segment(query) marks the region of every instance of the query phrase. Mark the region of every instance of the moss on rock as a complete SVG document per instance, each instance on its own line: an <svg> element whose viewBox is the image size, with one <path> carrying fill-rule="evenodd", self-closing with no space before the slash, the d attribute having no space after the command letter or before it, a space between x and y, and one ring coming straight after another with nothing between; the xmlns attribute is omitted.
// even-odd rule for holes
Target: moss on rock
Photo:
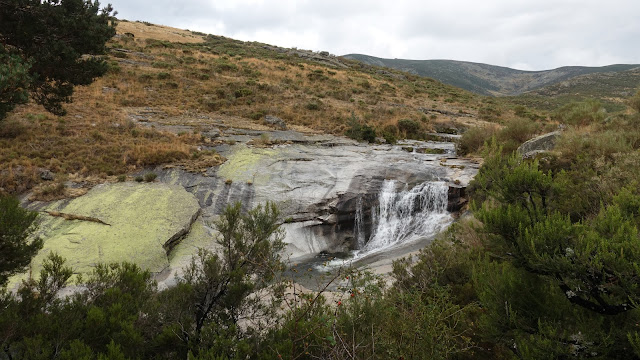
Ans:
<svg viewBox="0 0 640 360"><path fill-rule="evenodd" d="M98 185L85 195L70 201L59 201L51 204L45 210L58 211L63 213L93 217L101 220L111 225L79 220L66 220L59 217L52 217L43 213L38 234L44 241L44 248L33 258L31 272L35 275L39 273L43 259L53 251L64 257L76 273L88 273L95 264L126 261L134 263L153 272L160 272L169 265L165 246L167 241L189 231L191 225L199 213L200 207L195 197L180 186L161 184L118 183Z"/></svg>

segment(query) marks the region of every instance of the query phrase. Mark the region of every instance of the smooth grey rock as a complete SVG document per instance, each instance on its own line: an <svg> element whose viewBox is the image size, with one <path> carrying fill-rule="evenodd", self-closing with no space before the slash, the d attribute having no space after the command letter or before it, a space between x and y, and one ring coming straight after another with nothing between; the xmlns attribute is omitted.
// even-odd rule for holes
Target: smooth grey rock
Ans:
<svg viewBox="0 0 640 360"><path fill-rule="evenodd" d="M444 181L463 189L478 171L478 165L467 160L457 159L450 154L409 153L402 150L401 145L364 145L323 135L314 142L301 140L290 144L264 148L239 144L217 149L228 160L206 177L200 174L191 174L178 169L155 169L159 181L182 185L195 196L203 210L202 216L205 221L213 220L227 205L240 201L246 210L268 201L276 202L284 219L290 218L283 226L287 233L286 241L289 245L285 255L297 259L315 255L322 251L343 251L352 245L357 197L362 199L365 210L364 218L369 219L371 206L377 205L378 195L385 180L396 180L398 186L411 188L426 181ZM414 146L440 148L453 152L453 143L411 142ZM452 210L457 211L464 203L460 191L452 191L449 196ZM288 132L278 132L288 136Z"/></svg>
<svg viewBox="0 0 640 360"><path fill-rule="evenodd" d="M265 123L274 127L280 130L287 130L287 127L285 121L280 118L277 117L272 115L266 115L265 118Z"/></svg>
<svg viewBox="0 0 640 360"><path fill-rule="evenodd" d="M46 169L39 169L39 175L42 180L47 181L53 181L55 176L54 175L50 170Z"/></svg>
<svg viewBox="0 0 640 360"><path fill-rule="evenodd" d="M552 150L555 146L557 139L560 135L562 131L555 131L550 133L544 134L529 140L522 144L516 151L521 155L522 158L530 158L534 157L538 154L547 151Z"/></svg>

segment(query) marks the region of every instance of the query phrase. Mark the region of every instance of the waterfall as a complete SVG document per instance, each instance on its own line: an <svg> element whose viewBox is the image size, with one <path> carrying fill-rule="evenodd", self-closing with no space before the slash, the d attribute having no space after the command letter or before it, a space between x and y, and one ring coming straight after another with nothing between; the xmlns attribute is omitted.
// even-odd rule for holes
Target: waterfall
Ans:
<svg viewBox="0 0 640 360"><path fill-rule="evenodd" d="M366 240L365 238L364 223L363 206L362 195L358 194L356 201L356 209L354 229L354 233L356 240L358 249L362 248L365 244Z"/></svg>
<svg viewBox="0 0 640 360"><path fill-rule="evenodd" d="M356 214L355 233L359 249L355 254L357 258L423 237L434 235L445 228L451 221L451 215L447 212L448 194L448 186L443 182L426 182L409 189L396 191L396 182L392 180L385 180L379 195L379 203L377 207L372 208L372 220L371 235L368 241L365 241L364 236L362 216L363 212L361 198L358 198Z"/></svg>

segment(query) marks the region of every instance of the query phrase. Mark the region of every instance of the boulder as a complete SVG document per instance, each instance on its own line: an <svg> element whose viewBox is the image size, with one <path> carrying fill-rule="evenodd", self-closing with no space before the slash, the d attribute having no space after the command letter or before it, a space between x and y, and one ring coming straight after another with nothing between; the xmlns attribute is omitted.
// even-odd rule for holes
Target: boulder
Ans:
<svg viewBox="0 0 640 360"><path fill-rule="evenodd" d="M271 115L266 115L265 118L265 122L266 124L274 127L280 130L287 130L287 127L285 121L275 116Z"/></svg>
<svg viewBox="0 0 640 360"><path fill-rule="evenodd" d="M42 168L40 168L39 170L38 168L38 173L41 179L45 181L53 181L55 177L55 176L50 170Z"/></svg>
<svg viewBox="0 0 640 360"><path fill-rule="evenodd" d="M538 154L547 151L552 150L554 147L557 139L560 135L562 131L555 131L550 133L544 134L529 140L522 144L516 151L524 158L530 158L534 157Z"/></svg>
<svg viewBox="0 0 640 360"><path fill-rule="evenodd" d="M43 248L34 258L31 265L31 274L39 274L42 262L50 252L55 252L67 259L67 265L71 266L75 273L89 273L95 264L127 261L134 263L146 270L157 273L168 267L168 251L179 242L182 237L187 234L200 212L200 207L195 197L180 186L157 183L143 184L129 183L105 184L96 186L85 195L71 200L63 200L48 204L31 204L42 213L37 235L45 240ZM48 214L63 214L66 216L52 216ZM76 217L78 220L68 220L64 218ZM82 219L95 219L100 221L88 221Z"/></svg>

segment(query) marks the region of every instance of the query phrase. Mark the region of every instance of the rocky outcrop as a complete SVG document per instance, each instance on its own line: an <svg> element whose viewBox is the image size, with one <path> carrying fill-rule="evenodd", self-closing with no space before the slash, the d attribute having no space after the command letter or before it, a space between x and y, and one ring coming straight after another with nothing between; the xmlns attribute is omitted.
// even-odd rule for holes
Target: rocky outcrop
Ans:
<svg viewBox="0 0 640 360"><path fill-rule="evenodd" d="M195 197L180 186L157 183L143 184L128 182L129 183L104 184L96 186L85 195L74 199L54 202L50 204L32 203L30 207L42 213L38 235L45 240L43 248L33 259L31 269L32 274L38 274L43 260L50 252L56 252L67 260L67 265L71 266L75 273L89 273L95 264L126 261L135 263L142 268L155 273L160 272L169 265L167 252L177 244L182 236L188 233L200 211L200 207ZM73 216L49 216L46 211L55 214L73 214ZM100 221L87 221L83 219L99 219Z"/></svg>
<svg viewBox="0 0 640 360"><path fill-rule="evenodd" d="M266 115L265 118L264 122L268 125L280 130L287 130L287 127L285 121L280 118L277 117L272 115Z"/></svg>
<svg viewBox="0 0 640 360"><path fill-rule="evenodd" d="M285 255L294 258L314 255L322 251L340 251L353 248L353 231L358 197L363 204L365 228L369 229L371 207L377 203L381 187L385 180L396 180L399 186L410 188L427 181L447 181L455 187L450 198L450 208L455 211L464 205L464 188L477 170L477 165L463 163L455 164L451 158L444 167L440 162L452 157L446 154L407 153L398 146L383 145L379 146L357 145L334 141L335 146L325 146L325 141L318 144L287 144L268 148L239 145L219 149L228 161L206 176L186 173L176 169L156 169L158 180L183 186L197 198L203 210L203 219L212 219L223 211L228 204L238 201L247 209L266 201L275 201L282 213L288 246ZM442 143L430 145L444 147ZM459 185L454 184L455 179L459 181Z"/></svg>
<svg viewBox="0 0 640 360"><path fill-rule="evenodd" d="M456 214L460 212L469 201L466 190L466 187L461 186L457 185L450 185L448 191L448 200L447 211Z"/></svg>
<svg viewBox="0 0 640 360"><path fill-rule="evenodd" d="M537 154L551 150L555 147L556 142L562 131L555 131L550 133L544 134L529 140L522 144L517 150L518 154L519 154L524 158L534 158Z"/></svg>
<svg viewBox="0 0 640 360"><path fill-rule="evenodd" d="M466 201L464 188L477 172L478 165L469 160L455 158L453 143L409 142L405 144L418 148L444 149L445 154L402 151L402 145L362 145L347 139L323 135L306 136L290 131L273 131L268 133L270 138L286 141L271 147L253 147L239 143L261 135L261 131L236 133L225 131L225 136L233 136L238 139L235 145L224 144L214 148L228 160L223 164L198 173L189 172L179 167L152 169L157 175L156 183L124 183L99 185L80 198L48 204L34 202L31 207L38 210L74 215L68 219L44 215L40 235L45 241L45 248L35 259L32 272L37 273L42 260L48 252L55 251L65 257L76 272L87 272L97 262L131 261L157 274L156 279L161 286L170 286L200 247L216 250L215 227L210 225L224 210L227 205L240 202L245 211L267 201L275 202L281 211L287 246L282 256L296 262L323 252L329 253L344 252L356 248L354 229L357 216L366 238L372 231L373 218L372 209L379 204L382 188L392 180L398 192L414 188L426 182L448 184L448 209L452 212L460 211ZM98 218L99 222L82 220Z"/></svg>

